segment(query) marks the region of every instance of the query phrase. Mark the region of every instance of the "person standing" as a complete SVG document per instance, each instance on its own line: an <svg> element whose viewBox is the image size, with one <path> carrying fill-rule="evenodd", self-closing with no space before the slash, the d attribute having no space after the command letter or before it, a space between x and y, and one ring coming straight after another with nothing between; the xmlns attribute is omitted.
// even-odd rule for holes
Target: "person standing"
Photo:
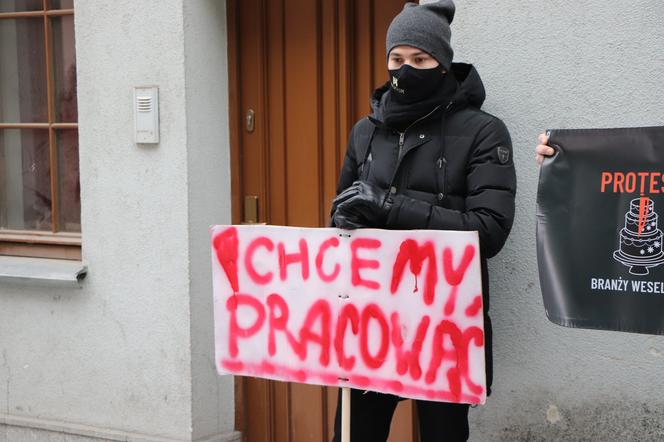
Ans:
<svg viewBox="0 0 664 442"><path fill-rule="evenodd" d="M340 228L429 229L479 231L484 304L487 389L492 382L491 323L488 315L489 301L487 259L496 255L504 245L513 224L516 181L510 135L503 121L480 109L485 98L485 91L477 70L470 64L453 63L450 25L456 12L453 0L443 0L421 5L409 2L390 24L386 38L387 67L390 80L375 91L371 98L372 114L358 121L352 129L331 212L332 225ZM364 442L386 441L393 413L400 398L392 395L351 390L351 440ZM468 405L417 400L421 442L464 441L469 438ZM334 442L340 441L340 399L336 414Z"/></svg>

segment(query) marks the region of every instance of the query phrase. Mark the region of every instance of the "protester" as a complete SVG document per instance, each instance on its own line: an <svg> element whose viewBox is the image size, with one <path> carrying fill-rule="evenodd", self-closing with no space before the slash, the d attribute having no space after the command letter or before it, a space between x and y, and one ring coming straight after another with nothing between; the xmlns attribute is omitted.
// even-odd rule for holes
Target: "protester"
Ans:
<svg viewBox="0 0 664 442"><path fill-rule="evenodd" d="M509 133L502 121L480 109L485 97L485 91L478 72L472 65L453 63L450 25L456 12L453 0L443 0L422 5L410 3L394 18L387 32L386 44L389 81L374 92L371 101L373 113L355 124L352 130L332 210L332 224L340 228L429 229L479 231L482 267L487 363L487 388L492 384L491 339L491 323L488 316L489 298L486 259L496 255L504 245L513 223L516 181ZM400 398L396 396L353 390L351 394L351 440L365 442L387 440L393 412ZM468 405L417 400L421 442L440 441L466 441L469 435ZM334 441L340 441L340 399L336 416Z"/></svg>

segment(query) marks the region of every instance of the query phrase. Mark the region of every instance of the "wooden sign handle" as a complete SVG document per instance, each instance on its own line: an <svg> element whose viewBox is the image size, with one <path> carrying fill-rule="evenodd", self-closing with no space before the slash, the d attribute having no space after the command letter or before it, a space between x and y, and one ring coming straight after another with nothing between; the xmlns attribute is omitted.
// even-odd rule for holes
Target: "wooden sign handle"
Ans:
<svg viewBox="0 0 664 442"><path fill-rule="evenodd" d="M341 442L350 442L350 419L351 399L350 388L344 387L342 390L342 421Z"/></svg>

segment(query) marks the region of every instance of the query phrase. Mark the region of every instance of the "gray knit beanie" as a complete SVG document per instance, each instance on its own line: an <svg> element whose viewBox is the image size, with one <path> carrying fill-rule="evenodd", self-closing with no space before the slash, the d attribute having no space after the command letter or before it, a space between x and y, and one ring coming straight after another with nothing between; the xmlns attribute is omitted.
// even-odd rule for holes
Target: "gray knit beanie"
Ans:
<svg viewBox="0 0 664 442"><path fill-rule="evenodd" d="M420 5L416 3L407 3L404 8L393 20L388 28L386 42L387 56L395 46L406 45L416 47L428 53L433 57L446 69L450 69L453 57L453 50L450 43L451 37L450 25L453 20L455 12L455 6L453 0L441 0Z"/></svg>

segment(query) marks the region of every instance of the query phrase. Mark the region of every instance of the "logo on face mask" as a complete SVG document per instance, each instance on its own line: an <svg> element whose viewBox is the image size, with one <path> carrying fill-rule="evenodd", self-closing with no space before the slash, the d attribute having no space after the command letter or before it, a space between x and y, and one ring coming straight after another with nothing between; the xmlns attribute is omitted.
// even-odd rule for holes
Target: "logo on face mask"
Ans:
<svg viewBox="0 0 664 442"><path fill-rule="evenodd" d="M398 69L389 69L389 82L392 94L392 98L399 102L406 104L413 103L424 100L428 98L442 87L445 77L445 73L440 66L426 69L418 69L408 64L404 64Z"/></svg>
<svg viewBox="0 0 664 442"><path fill-rule="evenodd" d="M394 76L392 78L392 87L393 89L401 94L403 94L405 93L404 89L399 88L398 85L398 78Z"/></svg>

